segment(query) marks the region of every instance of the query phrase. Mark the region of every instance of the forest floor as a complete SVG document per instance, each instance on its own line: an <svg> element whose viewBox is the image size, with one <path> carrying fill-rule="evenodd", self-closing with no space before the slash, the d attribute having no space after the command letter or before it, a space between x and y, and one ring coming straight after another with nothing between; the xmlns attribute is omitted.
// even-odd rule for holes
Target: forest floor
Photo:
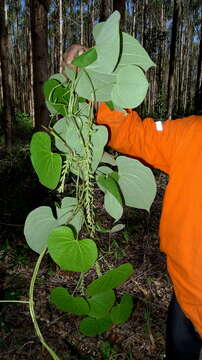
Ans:
<svg viewBox="0 0 202 360"><path fill-rule="evenodd" d="M130 360L163 359L165 347L165 326L167 310L171 295L171 285L166 271L165 258L159 250L158 228L166 179L165 175L157 172L158 192L149 214L145 211L126 208L122 222L126 225L124 232L110 234L100 233L98 242L103 254L101 268L103 272L109 267L114 267L127 262L133 265L135 272L127 282L118 288L117 293L118 297L126 292L134 296L134 309L131 317L126 323L114 326L104 334L93 337L86 337L79 332L79 317L61 312L52 306L48 300L51 289L57 286L66 286L70 289L74 288L78 279L75 273L62 271L51 262L50 258L46 257L41 266L37 279L35 291L35 308L41 331L47 343L57 354L61 360L93 359L100 360ZM37 181L36 176L31 173L25 149L20 155L20 161L18 158L7 160L7 164L2 160L0 164L0 187L2 191L0 198L0 210L2 214L0 226L1 233L0 252L0 299L12 299L27 300L30 281L37 257L27 246L23 234L23 224L26 214L35 207L46 204L50 201L50 197L45 199L42 189L36 186ZM0 360L50 360L50 356L40 343L35 334L26 304L6 304L0 306ZM106 223L110 221L106 218Z"/></svg>

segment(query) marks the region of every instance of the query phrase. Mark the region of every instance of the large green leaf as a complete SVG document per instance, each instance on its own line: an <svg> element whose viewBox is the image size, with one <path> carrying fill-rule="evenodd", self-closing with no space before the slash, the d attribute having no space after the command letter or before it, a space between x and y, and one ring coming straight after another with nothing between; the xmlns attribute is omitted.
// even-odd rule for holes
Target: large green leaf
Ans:
<svg viewBox="0 0 202 360"><path fill-rule="evenodd" d="M90 336L94 336L98 334L102 333L106 331L112 326L112 322L110 316L105 317L107 318L97 319L91 317L87 317L80 321L80 331L85 335Z"/></svg>
<svg viewBox="0 0 202 360"><path fill-rule="evenodd" d="M62 199L61 207L56 207L58 222L59 226L60 225L66 224L73 225L77 232L77 234L80 230L83 224L84 220L84 215L82 210L78 208L78 202L76 198L70 197L66 197Z"/></svg>
<svg viewBox="0 0 202 360"><path fill-rule="evenodd" d="M132 207L149 210L156 194L156 184L154 176L151 170L147 167L137 160L133 159L124 156L120 156L116 159L118 167L119 179L118 181L125 200L125 204Z"/></svg>
<svg viewBox="0 0 202 360"><path fill-rule="evenodd" d="M95 40L97 39L101 30L105 23L104 21L102 22L100 22L96 24L95 25L93 28L93 36Z"/></svg>
<svg viewBox="0 0 202 360"><path fill-rule="evenodd" d="M130 295L127 294L123 296L121 300L121 303L113 307L111 313L111 319L113 323L118 324L126 322L130 316L133 308L133 297Z"/></svg>
<svg viewBox="0 0 202 360"><path fill-rule="evenodd" d="M135 39L130 35L122 31L121 36L121 55L119 60L118 67L126 65L137 65L141 67L144 71L147 71L150 67L155 66L154 62L151 59L145 50L138 41L138 40Z"/></svg>
<svg viewBox="0 0 202 360"><path fill-rule="evenodd" d="M66 197L62 200L61 207L56 207L57 216L57 220L53 215L51 208L46 206L41 206L30 212L26 219L24 228L24 232L27 242L31 249L39 253L47 246L48 237L52 230L61 225L67 224L73 225L78 233L80 230L84 220L84 216L82 210L76 212L78 203L76 198ZM74 215L72 218L72 213Z"/></svg>
<svg viewBox="0 0 202 360"><path fill-rule="evenodd" d="M44 132L38 132L33 135L31 142L30 148L31 154L31 160L34 168L39 178L39 180L42 184L50 189L55 189L58 184L60 177L62 165L62 160L60 155L55 153L51 152L51 140L48 134Z"/></svg>
<svg viewBox="0 0 202 360"><path fill-rule="evenodd" d="M142 70L138 66L132 65L128 65L126 66L120 67L116 74L117 75L117 79L116 83L113 87L111 95L111 99L113 103L124 108L134 108L141 104L145 97L147 93L148 87L148 82Z"/></svg>
<svg viewBox="0 0 202 360"><path fill-rule="evenodd" d="M90 307L89 316L97 318L101 318L105 317L113 305L115 301L115 295L113 290L110 290L103 293L97 294L88 300Z"/></svg>
<svg viewBox="0 0 202 360"><path fill-rule="evenodd" d="M49 235L54 228L58 226L58 222L53 216L52 209L46 206L42 206L38 208L29 213L29 214L26 219L24 228L24 232L26 240L31 249L38 253L41 253L44 248L47 247L47 240Z"/></svg>
<svg viewBox="0 0 202 360"><path fill-rule="evenodd" d="M63 311L72 313L76 315L85 315L89 313L89 306L87 301L82 297L77 297L71 296L65 288L61 287L56 287L58 288L55 288L51 291L50 302L54 304L58 309Z"/></svg>
<svg viewBox="0 0 202 360"><path fill-rule="evenodd" d="M87 290L87 294L90 296L96 295L117 287L127 280L133 274L134 270L131 264L122 264L124 265L120 265L117 269L110 270L100 277L92 282L92 283L88 285Z"/></svg>
<svg viewBox="0 0 202 360"><path fill-rule="evenodd" d="M116 79L116 75L114 74L107 74L102 71L104 70L97 71L93 69L88 69L88 67L85 71L81 70L79 74L79 79L75 89L78 94L83 97L87 99L99 101L109 101L111 98L111 93L114 83L115 85Z"/></svg>
<svg viewBox="0 0 202 360"><path fill-rule="evenodd" d="M68 118L64 118L58 121L54 127L54 129L69 146L74 152L84 158L85 158L85 146L81 140L81 136L84 140L84 143L87 144L89 140L88 139L88 133L85 116L80 117L76 118L76 122L72 119ZM93 130L91 138L92 146L92 154L93 152L92 161L92 170L95 171L102 157L104 147L107 142L108 136L108 132L105 126L93 125ZM60 138L56 138L55 142L56 146L61 152L68 153L69 149ZM73 172L78 171L78 167L77 169L72 169Z"/></svg>
<svg viewBox="0 0 202 360"><path fill-rule="evenodd" d="M97 52L98 57L97 60L87 67L86 69L93 69L99 72L107 73L111 73L114 69L117 63L119 55L120 49L120 40L119 27L120 15L118 11L116 11L106 20L108 21L103 22L101 27L99 27L99 31L94 31L94 34L96 45L95 47Z"/></svg>
<svg viewBox="0 0 202 360"><path fill-rule="evenodd" d="M89 239L76 240L73 232L71 228L62 226L53 230L49 236L48 241L48 248L50 255L55 262L57 264L63 269L78 272L83 272L89 270L95 263L97 259L98 254L96 245L93 240Z"/></svg>

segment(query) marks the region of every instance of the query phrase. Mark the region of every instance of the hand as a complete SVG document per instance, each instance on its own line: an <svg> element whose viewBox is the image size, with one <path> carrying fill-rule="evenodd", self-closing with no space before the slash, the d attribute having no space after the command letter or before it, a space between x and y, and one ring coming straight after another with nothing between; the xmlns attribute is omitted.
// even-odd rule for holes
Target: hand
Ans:
<svg viewBox="0 0 202 360"><path fill-rule="evenodd" d="M79 44L73 44L73 46L72 44L68 50L67 49L63 56L63 64L62 62L63 72L66 66L73 70L75 70L78 68L74 65L70 63L75 59L73 58L75 58L80 55L84 53L87 49L88 48Z"/></svg>
<svg viewBox="0 0 202 360"><path fill-rule="evenodd" d="M79 68L74 65L70 63L78 56L82 54L86 51L88 50L88 48L79 44L72 44L65 52L63 56L63 63L62 65L63 69L63 73L66 66L71 69L76 71ZM88 100L88 101L93 103L94 111L97 112L99 108L101 103Z"/></svg>

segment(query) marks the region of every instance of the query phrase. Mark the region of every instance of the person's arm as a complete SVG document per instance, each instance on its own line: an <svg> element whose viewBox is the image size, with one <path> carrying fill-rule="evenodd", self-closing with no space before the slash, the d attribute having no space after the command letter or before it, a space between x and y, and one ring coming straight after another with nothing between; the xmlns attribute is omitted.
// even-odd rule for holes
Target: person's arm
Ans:
<svg viewBox="0 0 202 360"><path fill-rule="evenodd" d="M107 125L109 132L109 140L108 145L114 149L124 154L139 158L156 168L160 169L168 173L172 164L172 160L178 147L180 144L194 117L190 117L185 119L170 120L155 123L152 118L147 118L142 121L138 114L135 111L129 110L127 114L122 113L109 109L106 104L102 104L97 114L96 123Z"/></svg>

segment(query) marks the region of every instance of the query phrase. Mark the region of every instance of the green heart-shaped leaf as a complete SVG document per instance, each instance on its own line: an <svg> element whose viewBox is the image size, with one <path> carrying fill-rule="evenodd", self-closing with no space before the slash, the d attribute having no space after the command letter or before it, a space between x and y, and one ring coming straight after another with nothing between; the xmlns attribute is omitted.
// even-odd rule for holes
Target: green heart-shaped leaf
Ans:
<svg viewBox="0 0 202 360"><path fill-rule="evenodd" d="M133 297L130 295L127 294L123 296L121 300L121 303L112 308L111 314L111 318L113 323L118 324L126 322L130 316L133 308Z"/></svg>
<svg viewBox="0 0 202 360"><path fill-rule="evenodd" d="M74 238L74 234L71 228L62 226L53 230L49 236L48 241L48 248L50 255L55 262L57 264L63 269L78 272L83 272L89 270L95 263L97 259L98 254L96 245L94 241L90 239L77 240Z"/></svg>
<svg viewBox="0 0 202 360"><path fill-rule="evenodd" d="M89 313L89 306L87 301L82 297L76 297L69 295L68 291L64 288L62 287L58 287L56 288L55 288L51 291L50 302L54 304L58 309L63 311L72 313L76 315L85 315Z"/></svg>
<svg viewBox="0 0 202 360"><path fill-rule="evenodd" d="M149 210L152 203L156 194L156 184L154 176L151 170L147 167L137 160L133 159L124 156L120 156L116 159L118 167L119 178L118 182L119 184L125 200L125 204L132 207Z"/></svg>
<svg viewBox="0 0 202 360"><path fill-rule="evenodd" d="M87 290L87 294L90 296L96 295L117 287L127 280L133 274L134 270L131 264L122 264L124 265L120 265L117 269L110 270L100 277L92 282L92 283L88 285Z"/></svg>
<svg viewBox="0 0 202 360"><path fill-rule="evenodd" d="M31 249L39 253L47 246L48 237L52 230L61 225L68 224L73 225L77 232L77 234L80 230L84 220L84 216L82 211L80 210L76 213L78 202L76 198L69 197L65 197L62 201L61 206L56 208L57 216L57 220L53 215L51 208L46 206L42 206L37 208L29 213L26 219L24 228L24 232L26 240Z"/></svg>
<svg viewBox="0 0 202 360"><path fill-rule="evenodd" d="M60 155L55 153L51 152L51 140L48 134L44 132L38 132L33 135L31 142L30 148L31 154L31 160L34 168L39 178L39 180L42 184L50 189L55 189L60 179L61 170L62 166L62 160Z"/></svg>
<svg viewBox="0 0 202 360"><path fill-rule="evenodd" d="M97 60L87 67L87 69L93 69L100 72L107 73L111 73L114 69L118 60L120 49L120 40L119 27L120 15L118 11L116 11L106 20L108 21L103 22L101 26L99 26L99 31L93 30L93 32L95 39L96 45L95 47L98 55ZM98 30L98 26L97 29Z"/></svg>
<svg viewBox="0 0 202 360"><path fill-rule="evenodd" d="M97 318L101 318L105 317L113 305L115 301L115 296L114 291L110 290L103 293L98 294L94 295L91 299L88 300L88 302L90 306L89 316Z"/></svg>
<svg viewBox="0 0 202 360"><path fill-rule="evenodd" d="M112 322L110 316L105 317L107 318L97 319L89 317L84 318L80 323L80 331L84 334L88 336L94 336L98 334L102 333L106 331L112 326Z"/></svg>
<svg viewBox="0 0 202 360"><path fill-rule="evenodd" d="M74 120L70 118L64 118L58 121L54 127L54 129L69 146L69 148L65 146L63 141L56 137L55 143L57 148L62 152L68 153L70 147L77 155L78 153L81 157L85 157L85 148L81 140L81 136L86 144L88 140L88 133L86 124L86 120L85 116L80 116ZM91 138L92 146L92 152L93 156L92 161L92 170L95 171L102 157L104 147L107 142L108 136L108 132L105 126L101 126L93 125L93 130ZM76 164L76 167L71 168L71 172L78 173L78 168ZM78 123L76 125L75 120Z"/></svg>

